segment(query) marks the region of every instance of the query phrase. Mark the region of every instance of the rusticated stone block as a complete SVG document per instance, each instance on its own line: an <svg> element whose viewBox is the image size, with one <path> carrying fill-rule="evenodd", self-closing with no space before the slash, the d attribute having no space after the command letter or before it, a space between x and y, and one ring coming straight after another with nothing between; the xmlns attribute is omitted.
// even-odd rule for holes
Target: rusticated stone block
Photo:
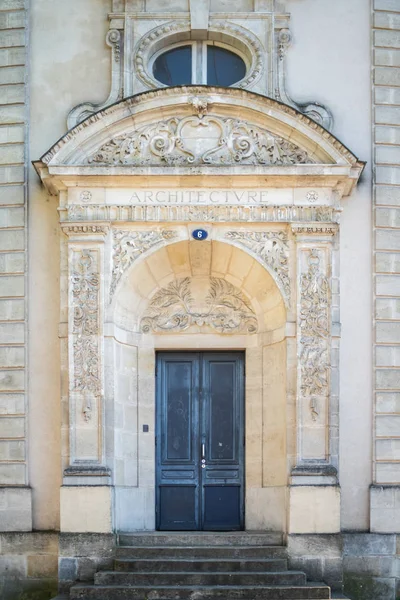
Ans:
<svg viewBox="0 0 400 600"><path fill-rule="evenodd" d="M39 578L58 578L58 555L48 555L45 557L42 555L32 555L27 557L28 573L28 577Z"/></svg>

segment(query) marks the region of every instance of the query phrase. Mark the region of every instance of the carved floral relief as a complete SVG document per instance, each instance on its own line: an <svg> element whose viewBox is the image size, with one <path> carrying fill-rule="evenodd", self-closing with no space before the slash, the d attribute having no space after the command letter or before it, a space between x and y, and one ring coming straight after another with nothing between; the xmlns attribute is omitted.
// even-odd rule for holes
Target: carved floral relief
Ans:
<svg viewBox="0 0 400 600"><path fill-rule="evenodd" d="M113 235L113 263L110 293L111 300L118 284L123 274L126 270L139 256L152 247L177 237L177 233L171 230L155 231L134 231L114 230Z"/></svg>
<svg viewBox="0 0 400 600"><path fill-rule="evenodd" d="M305 398L309 398L309 403L312 419L317 420L319 413L318 400L329 396L330 344L330 287L328 278L322 271L320 265L320 253L315 249L309 252L307 272L301 274L300 287L300 313L299 317L300 339L301 395Z"/></svg>
<svg viewBox="0 0 400 600"><path fill-rule="evenodd" d="M226 233L225 237L239 245L252 251L260 260L274 272L287 300L291 299L290 298L289 257L288 252L289 248L288 243L288 235L284 232L238 231L231 231Z"/></svg>
<svg viewBox="0 0 400 600"><path fill-rule="evenodd" d="M73 337L73 362L74 366L73 381L73 392L80 392L83 396L83 402L82 411L85 421L90 421L92 414L92 400L101 394L100 366L98 336L99 332L99 304L100 282L98 258L98 251L82 250L73 253L73 269L71 275L72 303L73 313L72 333Z"/></svg>
<svg viewBox="0 0 400 600"><path fill-rule="evenodd" d="M194 325L201 327L208 326L220 333L257 333L257 321L255 313L249 301L240 290L222 278L210 278L206 297L204 302L192 292L193 282L192 278L186 277L172 282L167 286L159 290L153 297L141 321L141 330L145 333L152 332L178 332L183 331Z"/></svg>
<svg viewBox="0 0 400 600"><path fill-rule="evenodd" d="M269 131L239 120L214 116L201 115L182 118L175 118L142 127L131 133L117 136L102 146L89 160L89 164L124 165L223 165L245 164L250 165L279 165L310 164L314 162L305 150L281 137L275 136Z"/></svg>

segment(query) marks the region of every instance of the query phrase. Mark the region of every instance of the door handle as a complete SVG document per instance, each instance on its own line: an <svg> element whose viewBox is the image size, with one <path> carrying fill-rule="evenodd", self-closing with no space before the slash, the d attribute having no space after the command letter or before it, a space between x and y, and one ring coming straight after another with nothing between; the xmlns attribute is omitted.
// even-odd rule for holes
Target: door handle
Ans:
<svg viewBox="0 0 400 600"><path fill-rule="evenodd" d="M206 443L202 442L201 447L201 457L204 462L205 460L205 444Z"/></svg>

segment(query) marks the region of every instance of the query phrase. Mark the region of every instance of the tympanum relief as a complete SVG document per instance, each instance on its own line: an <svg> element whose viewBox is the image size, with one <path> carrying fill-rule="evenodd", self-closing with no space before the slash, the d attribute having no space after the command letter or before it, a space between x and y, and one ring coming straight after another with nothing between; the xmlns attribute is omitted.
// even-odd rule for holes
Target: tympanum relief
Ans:
<svg viewBox="0 0 400 600"><path fill-rule="evenodd" d="M257 319L250 302L240 290L222 278L193 278L185 277L172 282L167 286L159 290L152 298L149 305L141 321L141 329L143 333L156 332L181 332L195 326L202 328L209 328L221 334L238 333L257 333Z"/></svg>
<svg viewBox="0 0 400 600"><path fill-rule="evenodd" d="M131 133L127 133L116 137L102 146L97 152L88 159L88 164L121 165L211 165L215 164L224 165L244 164L251 165L278 165L311 164L315 163L305 150L281 137L275 136L269 131L239 120L214 116L205 116L201 115L182 118L175 117L164 121L142 127Z"/></svg>

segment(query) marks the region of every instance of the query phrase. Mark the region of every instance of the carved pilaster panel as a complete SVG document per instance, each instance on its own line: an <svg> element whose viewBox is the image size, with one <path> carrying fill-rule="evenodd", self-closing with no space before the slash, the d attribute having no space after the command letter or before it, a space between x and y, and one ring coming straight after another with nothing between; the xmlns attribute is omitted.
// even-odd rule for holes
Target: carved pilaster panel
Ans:
<svg viewBox="0 0 400 600"><path fill-rule="evenodd" d="M102 459L102 407L103 385L103 302L102 276L103 250L101 245L79 245L72 242L69 247L69 315L68 319L69 361L70 430L70 464L89 463L100 463Z"/></svg>
<svg viewBox="0 0 400 600"><path fill-rule="evenodd" d="M302 244L298 249L298 277L297 328L298 378L297 401L298 459L299 463L316 462L324 463L329 462L329 411L331 364L331 273L331 253L329 245Z"/></svg>

